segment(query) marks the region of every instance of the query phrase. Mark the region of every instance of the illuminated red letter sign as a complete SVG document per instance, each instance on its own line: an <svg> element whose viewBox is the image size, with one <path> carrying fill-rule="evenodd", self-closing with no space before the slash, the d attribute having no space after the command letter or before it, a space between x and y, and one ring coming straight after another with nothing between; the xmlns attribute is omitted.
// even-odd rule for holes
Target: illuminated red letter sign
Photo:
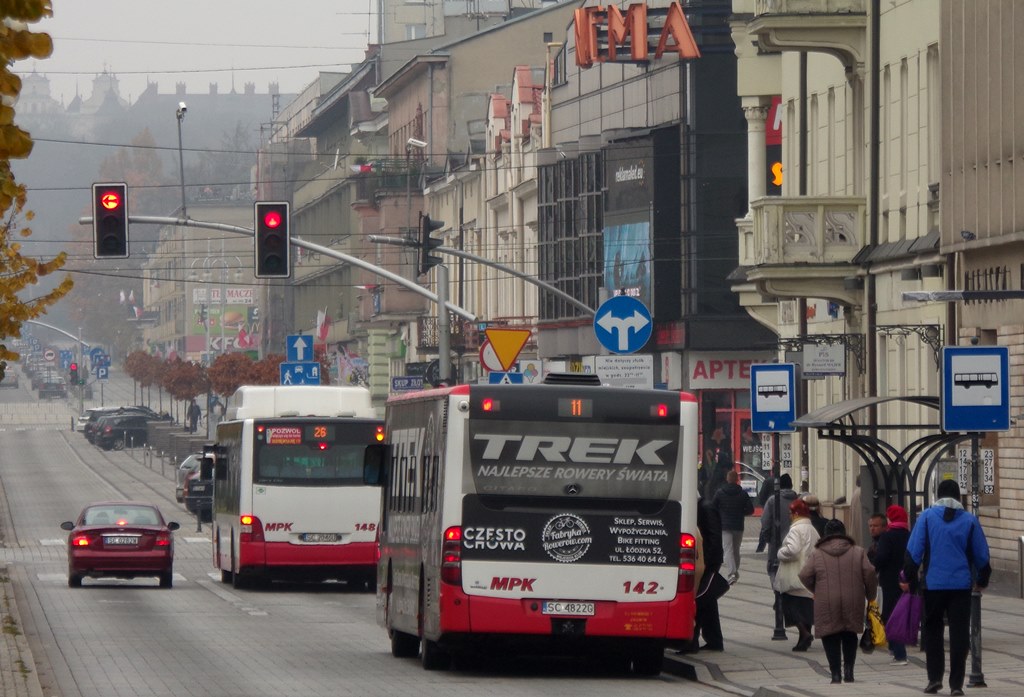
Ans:
<svg viewBox="0 0 1024 697"><path fill-rule="evenodd" d="M589 68L596 62L624 62L647 63L652 53L655 58L661 58L666 52L675 53L682 59L701 57L700 53L679 2L673 2L666 8L649 9L645 3L633 3L626 9L625 14L616 6L595 6L577 9L574 13L577 66ZM629 50L629 57L618 58L619 49ZM650 37L657 36L657 43L652 44Z"/></svg>

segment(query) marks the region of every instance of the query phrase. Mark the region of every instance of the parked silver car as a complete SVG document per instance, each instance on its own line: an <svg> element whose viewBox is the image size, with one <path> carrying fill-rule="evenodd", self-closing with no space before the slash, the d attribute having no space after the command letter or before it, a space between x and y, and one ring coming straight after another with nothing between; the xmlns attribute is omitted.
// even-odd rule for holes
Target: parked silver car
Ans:
<svg viewBox="0 0 1024 697"><path fill-rule="evenodd" d="M202 454L191 454L186 459L181 462L176 471L176 500L180 503L184 503L184 486L186 478L193 472L198 471L202 458Z"/></svg>

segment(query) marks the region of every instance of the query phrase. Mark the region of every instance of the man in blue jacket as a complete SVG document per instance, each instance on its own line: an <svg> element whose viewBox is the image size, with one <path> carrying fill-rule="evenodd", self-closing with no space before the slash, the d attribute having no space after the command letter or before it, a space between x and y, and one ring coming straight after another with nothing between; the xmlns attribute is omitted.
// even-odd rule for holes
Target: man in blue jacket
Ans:
<svg viewBox="0 0 1024 697"><path fill-rule="evenodd" d="M924 692L932 695L942 688L942 680L945 672L944 631L944 615L949 621L950 655L949 680L951 695L962 695L970 637L971 594L973 589L981 590L987 586L991 572L988 544L980 523L975 516L962 507L958 483L952 480L943 480L937 488L937 500L916 520L907 545L907 579L918 579L918 567L923 567L921 578L924 589L924 609L922 639L925 645L928 682Z"/></svg>

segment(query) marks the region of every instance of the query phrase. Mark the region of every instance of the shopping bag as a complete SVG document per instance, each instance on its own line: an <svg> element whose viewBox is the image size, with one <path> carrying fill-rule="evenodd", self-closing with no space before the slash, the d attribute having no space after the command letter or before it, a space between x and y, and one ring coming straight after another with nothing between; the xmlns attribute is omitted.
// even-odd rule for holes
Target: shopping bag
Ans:
<svg viewBox="0 0 1024 697"><path fill-rule="evenodd" d="M867 612L867 616L871 632L872 642L875 647L887 645L887 640L885 627L881 619L881 614L877 601L869 601Z"/></svg>
<svg viewBox="0 0 1024 697"><path fill-rule="evenodd" d="M923 599L918 595L910 592L901 594L885 626L886 635L892 641L908 645L916 645L918 641L918 635L923 605Z"/></svg>

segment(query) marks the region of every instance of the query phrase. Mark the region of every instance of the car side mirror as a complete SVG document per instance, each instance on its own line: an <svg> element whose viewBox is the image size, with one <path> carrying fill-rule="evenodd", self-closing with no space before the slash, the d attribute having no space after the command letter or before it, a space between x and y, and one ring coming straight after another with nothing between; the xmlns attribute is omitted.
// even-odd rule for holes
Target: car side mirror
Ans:
<svg viewBox="0 0 1024 697"><path fill-rule="evenodd" d="M178 530L180 528L180 524L176 522L172 521L167 523L167 526L169 530L174 531Z"/></svg>
<svg viewBox="0 0 1024 697"><path fill-rule="evenodd" d="M371 444L366 447L364 455L363 472L363 483L370 486L384 486L386 479L386 465L390 457L390 446L386 444Z"/></svg>
<svg viewBox="0 0 1024 697"><path fill-rule="evenodd" d="M60 524L60 528L67 531L70 531L74 529L75 525L72 521L65 521Z"/></svg>

